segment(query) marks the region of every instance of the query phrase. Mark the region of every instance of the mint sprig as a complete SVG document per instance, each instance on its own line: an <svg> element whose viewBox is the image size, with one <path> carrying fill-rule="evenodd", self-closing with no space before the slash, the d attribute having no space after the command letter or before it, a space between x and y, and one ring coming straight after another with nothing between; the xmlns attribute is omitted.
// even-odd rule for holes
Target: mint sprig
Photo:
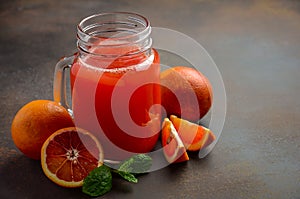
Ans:
<svg viewBox="0 0 300 199"><path fill-rule="evenodd" d="M113 171L121 176L121 177L129 182L136 183L138 182L138 179L131 173L117 170L113 170Z"/></svg>
<svg viewBox="0 0 300 199"><path fill-rule="evenodd" d="M96 168L90 172L88 176L84 179L83 183L82 192L86 194L93 197L99 196L104 194L111 190L112 186L112 175L109 167L103 165L101 166Z"/></svg>
<svg viewBox="0 0 300 199"><path fill-rule="evenodd" d="M150 156L143 154L138 154L122 162L117 170L108 167L104 165L96 168L90 172L88 176L84 179L83 184L82 191L86 194L90 196L95 197L103 195L112 189L112 172L116 173L124 179L130 182L137 183L138 181L134 174L146 173L152 165L152 159Z"/></svg>
<svg viewBox="0 0 300 199"><path fill-rule="evenodd" d="M152 165L152 158L149 156L145 154L139 154L134 156L124 161L120 166L118 170L121 171L133 173L135 174L144 173L148 172Z"/></svg>

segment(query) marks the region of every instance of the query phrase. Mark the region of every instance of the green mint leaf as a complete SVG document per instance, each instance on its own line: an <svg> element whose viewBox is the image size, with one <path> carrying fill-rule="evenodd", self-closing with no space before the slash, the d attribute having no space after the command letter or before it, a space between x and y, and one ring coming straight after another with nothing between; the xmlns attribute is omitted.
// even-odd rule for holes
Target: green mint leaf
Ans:
<svg viewBox="0 0 300 199"><path fill-rule="evenodd" d="M138 179L132 174L127 172L121 171L117 171L118 174L126 180L130 182L137 183L138 181Z"/></svg>
<svg viewBox="0 0 300 199"><path fill-rule="evenodd" d="M121 171L129 173L133 173L137 174L141 173L145 173L151 168L152 164L152 158L149 156L145 154L139 154L134 156L124 161L120 166L118 170Z"/></svg>
<svg viewBox="0 0 300 199"><path fill-rule="evenodd" d="M82 189L83 193L84 193L90 196L95 197L103 195L112 189L112 176L110 168L104 165L101 166L96 168L90 172L88 176L84 179Z"/></svg>

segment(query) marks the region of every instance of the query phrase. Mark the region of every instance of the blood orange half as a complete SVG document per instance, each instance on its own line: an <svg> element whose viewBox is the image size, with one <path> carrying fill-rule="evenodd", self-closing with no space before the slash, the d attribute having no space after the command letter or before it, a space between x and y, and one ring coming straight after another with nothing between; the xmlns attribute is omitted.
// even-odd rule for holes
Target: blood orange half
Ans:
<svg viewBox="0 0 300 199"><path fill-rule="evenodd" d="M57 184L64 187L78 187L82 186L84 178L95 168L103 164L103 151L101 145L96 138L90 133L82 129L74 127L64 128L57 131L48 138L44 143L41 150L41 162L43 170L46 176L51 180Z"/></svg>

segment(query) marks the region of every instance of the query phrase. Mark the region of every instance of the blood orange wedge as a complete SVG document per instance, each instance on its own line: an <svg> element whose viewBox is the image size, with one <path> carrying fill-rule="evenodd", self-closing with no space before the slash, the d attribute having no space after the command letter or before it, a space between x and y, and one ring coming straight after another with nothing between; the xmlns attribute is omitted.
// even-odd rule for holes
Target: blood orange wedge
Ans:
<svg viewBox="0 0 300 199"><path fill-rule="evenodd" d="M82 186L84 178L95 168L103 164L103 151L101 146L97 139L93 135L86 131L82 129L74 127L64 128L57 131L48 138L44 143L41 150L41 162L43 170L46 176L51 180L57 184L64 187L78 187Z"/></svg>
<svg viewBox="0 0 300 199"><path fill-rule="evenodd" d="M162 142L163 150L166 160L170 163L177 163L187 161L189 160L188 153L187 155L186 150L178 134L171 121L167 118L165 118L163 123L162 132Z"/></svg>
<svg viewBox="0 0 300 199"><path fill-rule="evenodd" d="M188 151L197 151L204 148L213 142L216 138L212 131L209 129L202 126L177 117L171 114L170 118L182 141L185 147Z"/></svg>

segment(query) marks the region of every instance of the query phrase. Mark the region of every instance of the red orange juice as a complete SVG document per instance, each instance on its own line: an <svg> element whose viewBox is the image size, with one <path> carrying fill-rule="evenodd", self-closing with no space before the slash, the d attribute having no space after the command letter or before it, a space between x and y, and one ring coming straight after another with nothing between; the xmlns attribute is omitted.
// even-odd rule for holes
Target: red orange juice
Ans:
<svg viewBox="0 0 300 199"><path fill-rule="evenodd" d="M155 145L159 136L160 124L160 111L159 106L154 106L161 103L160 97L159 74L160 70L158 53L152 49L149 57L144 52L133 55L127 55L112 59L103 58L99 57L95 58L87 56L82 59L79 57L76 58L71 68L72 106L74 117L75 125L88 130L98 137L103 146L106 159L122 159L132 153L143 153L151 151Z"/></svg>

